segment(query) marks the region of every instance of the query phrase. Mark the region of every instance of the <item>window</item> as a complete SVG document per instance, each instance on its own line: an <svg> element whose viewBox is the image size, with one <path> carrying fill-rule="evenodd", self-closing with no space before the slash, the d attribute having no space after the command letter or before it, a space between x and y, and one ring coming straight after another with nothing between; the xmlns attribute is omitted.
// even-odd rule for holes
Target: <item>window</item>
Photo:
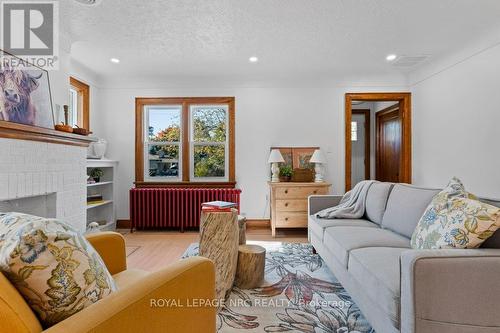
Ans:
<svg viewBox="0 0 500 333"><path fill-rule="evenodd" d="M351 141L357 141L357 134L358 130L357 123L358 122L355 121L351 122Z"/></svg>
<svg viewBox="0 0 500 333"><path fill-rule="evenodd" d="M227 158L228 144L227 136L228 105L192 105L190 108L191 149L190 159L191 168L191 180L207 180L219 178L227 180L228 171L226 162Z"/></svg>
<svg viewBox="0 0 500 333"><path fill-rule="evenodd" d="M181 123L182 105L176 106L146 106L144 116L145 125L144 128L144 151L146 156L145 161L145 179L149 181L162 180L179 180L181 176L179 167L181 159Z"/></svg>
<svg viewBox="0 0 500 333"><path fill-rule="evenodd" d="M234 185L234 97L209 97L207 98L136 98L136 182L139 186L143 183L166 183L171 185L180 184L216 184L220 186L229 186Z"/></svg>
<svg viewBox="0 0 500 333"><path fill-rule="evenodd" d="M90 100L89 102L90 89L88 85L70 76L69 103L69 112L68 119L69 125L74 127L76 126L90 130L89 121L89 108Z"/></svg>

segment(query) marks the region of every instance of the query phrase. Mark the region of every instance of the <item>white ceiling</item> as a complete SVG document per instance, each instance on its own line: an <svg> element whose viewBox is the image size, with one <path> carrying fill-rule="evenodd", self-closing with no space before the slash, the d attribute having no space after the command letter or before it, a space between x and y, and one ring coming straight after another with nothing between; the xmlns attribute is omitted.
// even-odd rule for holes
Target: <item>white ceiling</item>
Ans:
<svg viewBox="0 0 500 333"><path fill-rule="evenodd" d="M365 75L394 74L404 70L386 63L385 56L390 53L409 55L430 55L432 59L463 46L500 27L500 0L222 0L103 0L100 5L93 7L82 6L71 0L64 0L61 5L63 28L69 30L73 42L71 52L72 57L101 76L160 76L253 78L320 77L359 73ZM259 62L253 65L247 59L254 55L259 56ZM112 57L120 58L121 62L118 66L108 60Z"/></svg>

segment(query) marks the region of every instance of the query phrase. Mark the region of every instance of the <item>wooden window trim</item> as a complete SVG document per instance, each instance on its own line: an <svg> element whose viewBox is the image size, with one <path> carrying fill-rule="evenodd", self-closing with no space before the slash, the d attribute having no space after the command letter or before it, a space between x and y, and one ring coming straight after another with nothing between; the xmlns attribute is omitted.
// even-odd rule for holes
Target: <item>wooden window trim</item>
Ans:
<svg viewBox="0 0 500 333"><path fill-rule="evenodd" d="M144 188L164 187L193 188L235 188L237 182L192 182L188 181L184 182L185 181L175 182L151 182L137 181L133 183L137 186L135 187Z"/></svg>
<svg viewBox="0 0 500 333"><path fill-rule="evenodd" d="M135 130L135 186L140 187L168 186L177 187L235 187L236 183L235 178L235 97L163 97L159 98L141 97L136 97L135 102L136 114L135 121L136 125ZM199 105L208 104L227 104L229 112L228 127L228 144L229 154L228 181L200 182L189 180L190 174L190 155L189 132L189 106L193 104ZM144 113L144 107L147 105L171 105L182 105L182 116L183 122L181 123L182 139L182 181L170 182L154 182L144 181L144 129L143 125Z"/></svg>
<svg viewBox="0 0 500 333"><path fill-rule="evenodd" d="M74 87L77 91L79 96L81 96L81 110L78 110L78 114L77 121L78 126L85 129L90 130L90 125L89 121L90 115L89 116L90 110L90 89L89 85L73 77L70 77L70 86Z"/></svg>

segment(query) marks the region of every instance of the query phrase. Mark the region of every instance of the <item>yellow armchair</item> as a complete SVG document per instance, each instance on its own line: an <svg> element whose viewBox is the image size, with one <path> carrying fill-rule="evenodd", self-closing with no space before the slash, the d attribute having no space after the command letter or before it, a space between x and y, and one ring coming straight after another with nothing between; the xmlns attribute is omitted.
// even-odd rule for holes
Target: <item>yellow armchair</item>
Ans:
<svg viewBox="0 0 500 333"><path fill-rule="evenodd" d="M196 332L211 333L216 331L216 307L199 305L200 301L214 300L215 296L215 276L213 263L206 258L196 257L181 260L161 270L151 273L139 270L126 269L125 241L120 234L112 232L103 232L87 236L88 240L101 256L118 286L118 291L44 331L48 333L119 332L158 332L187 333ZM43 331L35 316L21 297L2 275L0 279L0 316L2 322L0 332L18 333L36 333Z"/></svg>

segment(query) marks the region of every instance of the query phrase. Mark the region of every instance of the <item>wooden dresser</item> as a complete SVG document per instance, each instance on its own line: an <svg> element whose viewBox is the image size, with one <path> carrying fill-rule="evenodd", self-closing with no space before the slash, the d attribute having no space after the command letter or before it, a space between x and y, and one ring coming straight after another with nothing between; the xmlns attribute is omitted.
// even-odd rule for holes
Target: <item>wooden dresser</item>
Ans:
<svg viewBox="0 0 500 333"><path fill-rule="evenodd" d="M308 196L312 195L316 195L328 194L330 190L331 184L310 182L305 183L289 182L269 182L271 197L271 220L272 236L275 237L275 232L277 228L307 228L308 222L307 210L308 208Z"/></svg>

